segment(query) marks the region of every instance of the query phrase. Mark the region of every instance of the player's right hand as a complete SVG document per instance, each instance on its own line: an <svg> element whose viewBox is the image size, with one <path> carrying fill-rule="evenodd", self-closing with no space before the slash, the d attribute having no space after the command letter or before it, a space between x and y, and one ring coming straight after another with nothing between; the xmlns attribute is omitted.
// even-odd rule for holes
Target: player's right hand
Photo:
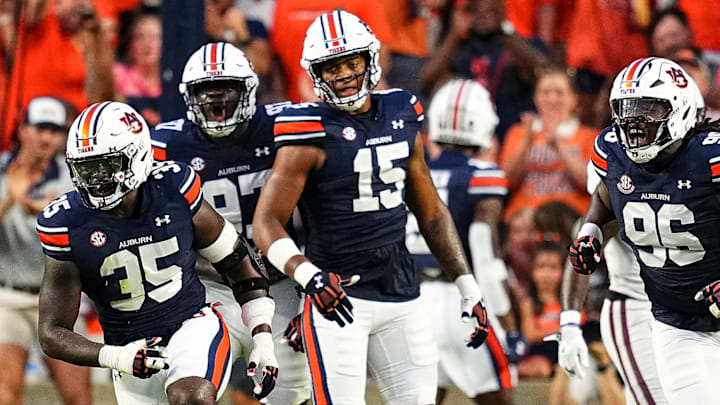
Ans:
<svg viewBox="0 0 720 405"><path fill-rule="evenodd" d="M305 292L315 307L323 316L329 320L337 322L340 327L344 327L346 322L353 323L352 304L342 286L353 284L353 281L344 281L335 273L324 271L320 271L315 273L305 287Z"/></svg>
<svg viewBox="0 0 720 405"><path fill-rule="evenodd" d="M712 315L716 318L720 318L720 309L718 306L718 302L720 302L720 279L705 286L702 290L698 291L694 297L695 301L704 301L707 306L708 304L708 309Z"/></svg>
<svg viewBox="0 0 720 405"><path fill-rule="evenodd" d="M158 337L142 339L128 343L124 346L120 346L104 345L97 360L102 367L112 368L126 374L131 374L136 377L146 379L157 373L161 370L169 368L166 354L160 350L155 348L162 339Z"/></svg>
<svg viewBox="0 0 720 405"><path fill-rule="evenodd" d="M594 236L590 235L586 235L575 240L569 247L569 260L574 271L580 274L589 275L593 273L596 269L601 260L601 252L602 246L600 241Z"/></svg>
<svg viewBox="0 0 720 405"><path fill-rule="evenodd" d="M575 324L569 324L561 327L559 342L558 357L558 362L565 373L572 377L575 376L583 378L589 366L588 348L582 334L582 330L580 326Z"/></svg>
<svg viewBox="0 0 720 405"><path fill-rule="evenodd" d="M304 352L304 347L303 343L301 322L302 316L302 312L293 318L289 323L283 334L283 342L285 342L296 352Z"/></svg>

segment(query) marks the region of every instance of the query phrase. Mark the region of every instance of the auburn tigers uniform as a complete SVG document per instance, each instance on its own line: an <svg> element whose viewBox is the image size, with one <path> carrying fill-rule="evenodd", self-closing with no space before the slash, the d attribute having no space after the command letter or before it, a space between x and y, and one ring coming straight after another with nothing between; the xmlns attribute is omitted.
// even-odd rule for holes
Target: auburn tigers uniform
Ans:
<svg viewBox="0 0 720 405"><path fill-rule="evenodd" d="M44 253L57 260L73 262L79 268L83 291L95 302L106 344L120 345L148 337L162 337L161 345L168 355L170 367L145 381L113 371L117 400L122 403L149 403L165 397L167 386L184 377L201 376L212 382L221 394L231 374L229 337L224 323L214 309L205 304L205 290L193 268L198 254L193 248L194 234L192 218L202 204L201 180L193 170L182 163L164 162L154 167L146 182L140 186L142 200L139 214L132 218L120 218L102 210L93 210L86 207L77 191L67 193L54 200L38 215L37 230Z"/></svg>
<svg viewBox="0 0 720 405"><path fill-rule="evenodd" d="M471 398L484 393L511 388L513 378L510 366L502 344L505 340L505 331L492 313L492 307L487 307L491 324L490 333L484 345L476 350L467 351L465 347L463 325L457 314L460 310L461 297L453 283L442 281L426 281L421 284L421 300L426 312L436 326L433 331L440 350L439 363L439 386L445 388L455 385ZM471 252L469 247L468 234L475 215L475 205L481 200L487 198L504 198L507 193L507 180L503 171L492 163L475 160L453 151L444 151L436 160L427 160L431 176L441 199L447 204L469 260ZM439 266L419 231L415 217L409 212L407 226L407 246L419 268L439 270Z"/></svg>
<svg viewBox="0 0 720 405"><path fill-rule="evenodd" d="M224 217L234 224L237 231L252 239L252 221L261 189L267 181L275 156L273 133L274 116L288 106L290 102L258 106L241 142L237 144L218 144L209 139L195 123L182 119L159 124L151 132L154 160L172 160L184 162L192 167L202 178L204 198ZM273 335L276 342L276 354L281 370L275 388L267 399L272 403L298 403L310 398L310 381L304 354L293 351L287 344L281 344L282 334L290 320L299 312L300 299L295 290L296 283L269 265L271 284L270 295L276 298L276 312L272 322ZM242 322L240 306L236 302L230 289L221 282L206 260L200 260L197 265L210 302L220 302L224 304L217 308L228 321L234 357L248 356L253 346L251 334Z"/></svg>
<svg viewBox="0 0 720 405"><path fill-rule="evenodd" d="M618 142L614 131L610 128L602 132L596 139L592 160L597 172L602 178L609 192L611 206L619 222L622 239L632 247L639 264L646 291L652 304L652 313L657 320L678 328L700 331L720 331L720 320L713 317L702 302L693 301L695 293L711 282L720 279L720 241L717 230L720 225L720 212L716 198L717 184L720 180L720 147L716 144L720 135L712 133L700 133L686 141L671 163L661 171L653 172L644 166L633 163Z"/></svg>
<svg viewBox="0 0 720 405"><path fill-rule="evenodd" d="M604 240L603 253L610 281L608 297L604 300L600 316L602 340L616 368L623 379L626 404L667 404L659 378L656 366L656 357L654 353L651 334L653 319L650 302L645 291L643 282L640 276L640 267L631 247L616 236ZM594 163L590 161L587 168L588 182L588 192L592 194L602 180L595 169Z"/></svg>
<svg viewBox="0 0 720 405"><path fill-rule="evenodd" d="M437 351L426 315L415 299L419 294L419 285L413 261L405 245L406 210L404 197L408 163L424 117L422 107L416 97L404 91L395 89L371 94L371 109L365 113L350 114L336 110L324 103L307 103L287 108L276 118L274 132L277 149L292 145L319 147L325 151L324 166L309 173L299 205L309 232L305 255L320 268L348 278L358 274L359 282L345 288L352 302L355 321L341 328L335 323L324 318L307 299L303 315L303 338L312 378L313 395L317 403L364 403L367 366L374 375L384 398L390 403L434 403L437 375Z"/></svg>

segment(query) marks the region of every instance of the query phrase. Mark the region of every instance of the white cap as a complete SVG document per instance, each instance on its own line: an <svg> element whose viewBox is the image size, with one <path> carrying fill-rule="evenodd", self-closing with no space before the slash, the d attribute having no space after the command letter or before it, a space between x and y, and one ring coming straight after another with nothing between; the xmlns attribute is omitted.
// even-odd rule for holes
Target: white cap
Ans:
<svg viewBox="0 0 720 405"><path fill-rule="evenodd" d="M38 97L33 99L32 99L28 105L25 123L27 124L34 125L49 124L64 128L67 127L67 110L64 104L59 99L51 97Z"/></svg>

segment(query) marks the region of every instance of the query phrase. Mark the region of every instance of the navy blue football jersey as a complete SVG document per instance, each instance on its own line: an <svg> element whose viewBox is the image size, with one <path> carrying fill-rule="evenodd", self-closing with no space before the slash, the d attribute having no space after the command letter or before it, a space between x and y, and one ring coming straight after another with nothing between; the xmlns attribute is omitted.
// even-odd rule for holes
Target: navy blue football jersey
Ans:
<svg viewBox="0 0 720 405"><path fill-rule="evenodd" d="M274 130L276 148L291 145L310 145L324 149L326 158L323 167L310 174L300 201L300 207L308 232L306 255L322 269L335 272L346 278L357 273L361 276L359 283L348 288L348 295L375 300L398 301L415 298L420 294L413 262L404 244L406 213L404 198L407 169L417 135L424 117L422 107L415 96L401 90L391 90L371 94L372 108L367 112L353 115L335 109L324 103L306 103L287 108L276 118Z"/></svg>
<svg viewBox="0 0 720 405"><path fill-rule="evenodd" d="M252 221L261 187L267 182L275 155L273 132L274 116L291 103L289 102L259 106L249 124L245 139L239 144L214 143L205 136L196 124L183 119L159 124L151 132L153 150L155 160L171 160L183 162L190 165L202 178L204 198L224 217L234 224L237 230L249 239L252 239Z"/></svg>
<svg viewBox="0 0 720 405"><path fill-rule="evenodd" d="M200 208L202 201L201 180L195 172L183 163L164 162L156 165L148 179L142 186L142 205L138 215L132 218L120 218L101 210L93 210L84 206L77 191L67 193L54 200L37 217L37 231L45 254L60 261L72 261L80 271L83 291L95 302L106 342L110 344L121 345L140 338L156 336L168 337L205 304L205 291L194 270L197 254L193 248L194 232L192 217Z"/></svg>
<svg viewBox="0 0 720 405"><path fill-rule="evenodd" d="M475 206L478 201L487 198L504 198L507 194L507 179L504 172L493 163L475 160L453 151L445 151L434 161L428 160L428 164L433 181L440 197L447 206L451 214L468 259L472 263L471 252L469 248L468 233L475 216ZM417 221L413 214L408 213L406 244L415 261L419 268L430 268L439 269L439 265L431 253L429 247L420 233Z"/></svg>
<svg viewBox="0 0 720 405"><path fill-rule="evenodd" d="M640 265L645 288L652 303L652 311L657 320L679 328L700 331L720 331L720 320L713 317L704 303L694 301L694 295L706 285L720 278L720 204L716 194L720 183L720 133L700 133L687 140L667 167L657 172L649 171L647 165L636 164L628 158L612 128L608 128L596 138L592 159L593 167L601 177L609 192L612 209L619 222L621 237L631 246Z"/></svg>

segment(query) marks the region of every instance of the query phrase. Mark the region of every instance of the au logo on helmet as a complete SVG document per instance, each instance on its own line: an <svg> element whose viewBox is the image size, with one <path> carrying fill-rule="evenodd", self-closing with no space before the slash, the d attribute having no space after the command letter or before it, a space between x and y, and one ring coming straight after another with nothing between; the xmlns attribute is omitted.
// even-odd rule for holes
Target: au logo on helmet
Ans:
<svg viewBox="0 0 720 405"><path fill-rule="evenodd" d="M671 67L665 72L671 76L672 80L675 85L680 88L684 88L688 86L688 81L683 71L679 69L673 68L675 67Z"/></svg>
<svg viewBox="0 0 720 405"><path fill-rule="evenodd" d="M137 134L141 133L143 129L143 125L141 121L136 117L135 113L129 112L125 112L125 115L122 117L120 117L120 121L124 123L128 126L128 130L132 133Z"/></svg>

